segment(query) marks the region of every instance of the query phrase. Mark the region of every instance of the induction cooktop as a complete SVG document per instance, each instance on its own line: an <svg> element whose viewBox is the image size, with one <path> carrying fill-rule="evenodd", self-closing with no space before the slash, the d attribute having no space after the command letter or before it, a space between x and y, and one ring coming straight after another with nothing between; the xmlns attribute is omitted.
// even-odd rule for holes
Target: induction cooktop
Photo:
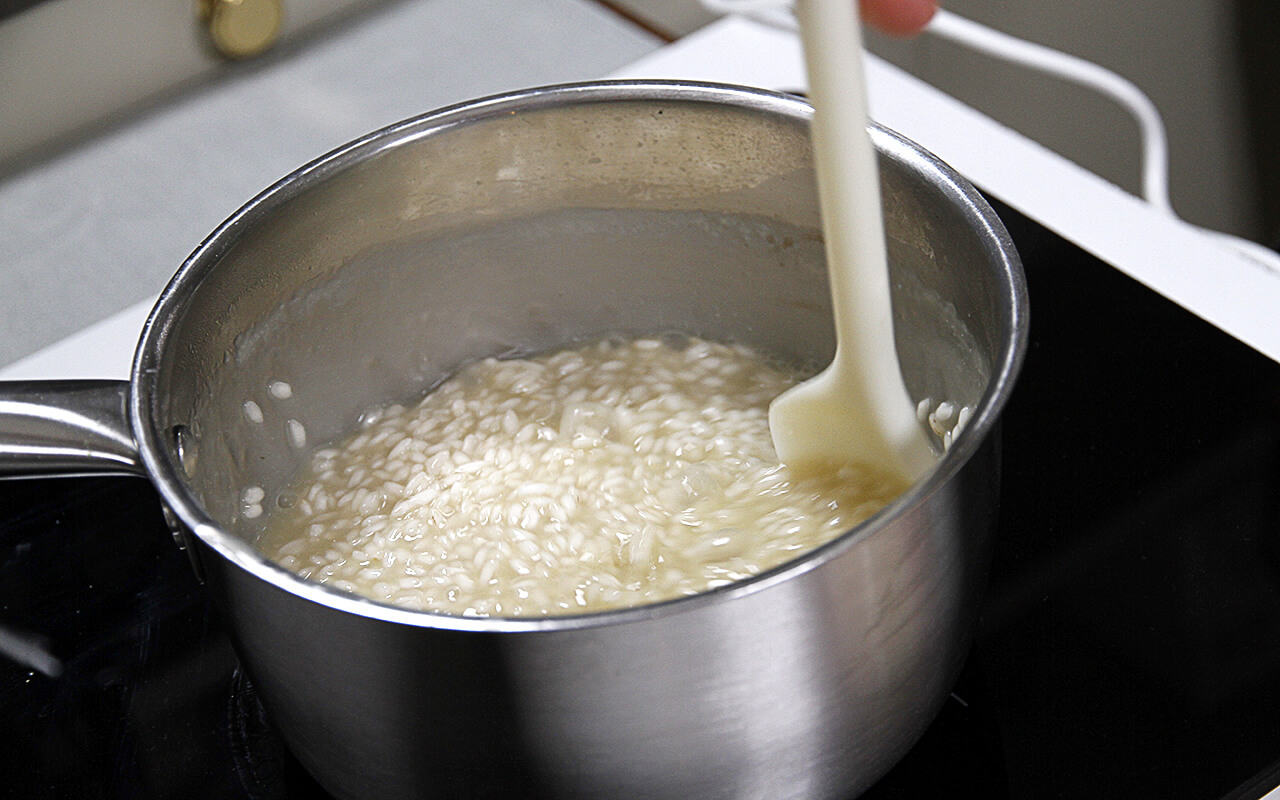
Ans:
<svg viewBox="0 0 1280 800"><path fill-rule="evenodd" d="M1005 206L998 206L1025 261L1032 301L1031 343L1026 365L1002 423L1003 476L994 560L987 599L967 665L938 717L912 751L865 798L920 798L961 791L988 798L1133 797L1197 800L1256 800L1280 784L1280 368L1280 366ZM201 585L167 530L153 488L138 478L0 480L0 637L21 662L0 656L0 794L31 798L309 798L325 796L280 743Z"/></svg>

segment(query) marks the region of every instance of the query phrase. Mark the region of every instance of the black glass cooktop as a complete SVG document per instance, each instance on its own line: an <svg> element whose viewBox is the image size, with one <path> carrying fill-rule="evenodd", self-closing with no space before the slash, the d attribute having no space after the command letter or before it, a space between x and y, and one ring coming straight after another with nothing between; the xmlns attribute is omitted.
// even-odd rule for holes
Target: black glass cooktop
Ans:
<svg viewBox="0 0 1280 800"><path fill-rule="evenodd" d="M1161 798L1167 800L1258 800L1280 781L1280 542L1280 367L1011 211L1001 208L1026 263L1032 298L1032 346L1003 426L1005 474L990 591L969 663L939 717L913 751L865 797L875 800L934 797L964 792L987 798ZM279 742L188 564L169 537L151 487L137 478L0 480L0 650L21 654L26 665L0 656L0 795L30 798L323 798Z"/></svg>

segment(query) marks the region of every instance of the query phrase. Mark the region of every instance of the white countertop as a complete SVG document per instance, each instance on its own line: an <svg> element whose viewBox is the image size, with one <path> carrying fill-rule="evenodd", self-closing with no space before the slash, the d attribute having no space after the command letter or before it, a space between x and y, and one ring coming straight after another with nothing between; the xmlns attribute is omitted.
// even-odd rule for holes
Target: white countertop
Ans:
<svg viewBox="0 0 1280 800"><path fill-rule="evenodd" d="M333 32L266 62L245 65L24 171L0 179L0 366L7 365L136 303L148 304L199 242L240 205L295 168L364 133L443 105L516 88L597 78L657 48L662 42L590 0L406 0L386 3ZM91 347L82 364L94 373L117 374L111 354L97 354Z"/></svg>

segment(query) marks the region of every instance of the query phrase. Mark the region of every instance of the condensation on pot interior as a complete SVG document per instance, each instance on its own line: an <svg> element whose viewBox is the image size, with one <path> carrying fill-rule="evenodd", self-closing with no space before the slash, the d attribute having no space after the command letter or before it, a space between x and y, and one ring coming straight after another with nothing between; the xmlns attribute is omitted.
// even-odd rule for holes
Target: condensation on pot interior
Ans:
<svg viewBox="0 0 1280 800"><path fill-rule="evenodd" d="M308 578L397 605L463 615L510 616L579 613L654 602L703 591L761 573L847 531L895 498L905 486L869 467L852 465L801 476L776 463L766 419L769 401L800 378L744 348L700 340L647 338L627 341L608 340L533 358L474 362L429 394L418 407L392 406L365 417L361 430L335 447L320 449L291 492L297 502L271 511L259 546L268 557Z"/></svg>

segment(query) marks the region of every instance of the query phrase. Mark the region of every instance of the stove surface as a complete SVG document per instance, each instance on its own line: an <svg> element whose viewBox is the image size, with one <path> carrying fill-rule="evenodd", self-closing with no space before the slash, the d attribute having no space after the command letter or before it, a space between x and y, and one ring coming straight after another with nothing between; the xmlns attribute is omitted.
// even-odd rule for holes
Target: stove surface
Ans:
<svg viewBox="0 0 1280 800"><path fill-rule="evenodd" d="M968 789L986 798L1143 797L1195 800L1256 800L1273 787L1268 771L1280 754L1280 512L1280 366L1013 212L1000 207L1026 263L1032 299L1032 342L1026 367L1003 422L1004 479L990 591L969 663L938 719L911 753L864 797L874 800L923 797ZM14 796L50 798L324 798L278 740L183 553L174 546L148 483L129 478L0 481L0 620L10 640L48 653L47 673L0 658L0 768Z"/></svg>

